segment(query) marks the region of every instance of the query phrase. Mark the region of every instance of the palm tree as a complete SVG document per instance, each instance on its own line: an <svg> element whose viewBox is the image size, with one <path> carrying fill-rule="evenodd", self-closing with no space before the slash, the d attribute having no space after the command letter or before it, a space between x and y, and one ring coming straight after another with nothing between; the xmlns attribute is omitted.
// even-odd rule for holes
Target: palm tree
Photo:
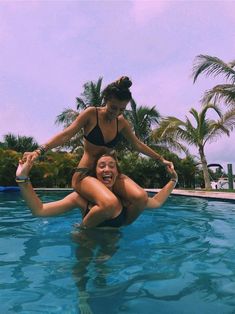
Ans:
<svg viewBox="0 0 235 314"><path fill-rule="evenodd" d="M225 105L230 106L235 106L235 60L229 63L225 63L219 58L206 55L200 55L196 57L196 59L193 68L193 81L195 82L200 74L204 73L208 76L211 75L216 76L221 75L225 76L226 80L230 80L230 84L220 84L205 92L205 93L202 99L203 104L207 104L211 102L217 103L223 101Z"/></svg>
<svg viewBox="0 0 235 314"><path fill-rule="evenodd" d="M154 105L151 109L146 106L139 106L137 109L137 105L134 99L131 99L130 103L131 105L131 110L126 110L125 113L126 118L129 120L133 127L135 133L137 137L143 141L144 143L149 144L151 136L152 128L155 125L159 123L160 117L160 113L156 110Z"/></svg>
<svg viewBox="0 0 235 314"><path fill-rule="evenodd" d="M175 133L165 132L163 132L168 125L168 120L164 119L162 119L159 124L159 128L152 131L151 136L151 147L157 147L157 148L166 152L169 151L181 153L185 153L186 157L191 155L190 154L188 148L181 142L179 140Z"/></svg>
<svg viewBox="0 0 235 314"><path fill-rule="evenodd" d="M175 117L168 117L162 120L159 127L155 132L155 137L167 137L171 136L177 140L185 142L190 145L194 145L198 150L202 167L206 189L211 189L209 174L207 166L207 162L205 154L205 145L209 142L213 141L223 134L230 135L230 131L232 131L234 126L235 118L235 109L232 109L223 114L222 113L218 106L210 104L206 104L200 112L197 112L193 107L190 111L191 116L192 115L195 121L195 127L186 115L186 121L183 121ZM207 112L210 108L212 110L219 116L218 120L214 120L207 118Z"/></svg>
<svg viewBox="0 0 235 314"><path fill-rule="evenodd" d="M81 95L81 97L78 97L76 98L77 102L77 109L82 109L83 111L86 107L90 106L93 106L98 107L102 105L102 99L103 101L101 90L103 77L99 77L97 82L94 82L90 81L84 84L83 86L84 90Z"/></svg>
<svg viewBox="0 0 235 314"><path fill-rule="evenodd" d="M17 136L11 133L9 133L3 136L3 142L1 146L6 149L8 149L15 150L15 151L23 153L27 151L31 151L35 150L38 146L38 144L33 137L29 137L17 135Z"/></svg>
<svg viewBox="0 0 235 314"><path fill-rule="evenodd" d="M154 126L158 125L162 118L158 110L156 110L154 105L152 108L145 106L139 106L137 109L137 104L133 98L130 102L131 106L131 110L126 110L125 115L132 125L136 136L140 139L146 144L150 146L154 149L155 148L161 149L164 151L169 151L169 149L180 152L184 152L188 154L187 148L181 143L175 139L172 135L167 138L166 137L156 138L153 133ZM126 146L128 145L126 142Z"/></svg>
<svg viewBox="0 0 235 314"><path fill-rule="evenodd" d="M102 105L102 96L101 89L103 77L100 77L97 82L89 81L83 85L84 90L81 94L81 96L76 98L77 105L75 110L68 108L64 109L64 111L56 117L55 123L59 125L59 124L63 124L64 128L68 127L72 122L76 119L80 112L89 106L93 106L98 107ZM80 148L83 146L82 141L83 134L80 132L74 136L70 141L63 146L64 148L69 149L73 152L78 148Z"/></svg>

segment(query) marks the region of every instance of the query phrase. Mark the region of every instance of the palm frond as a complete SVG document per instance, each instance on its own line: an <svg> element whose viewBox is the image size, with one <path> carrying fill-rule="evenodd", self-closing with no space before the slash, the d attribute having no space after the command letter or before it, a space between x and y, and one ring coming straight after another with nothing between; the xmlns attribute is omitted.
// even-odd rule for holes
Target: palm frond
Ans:
<svg viewBox="0 0 235 314"><path fill-rule="evenodd" d="M208 103L205 105L204 106L199 115L200 116L200 120L202 121L206 121L206 115L208 110L211 109L217 113L220 119L222 116L222 111L217 104L212 104Z"/></svg>
<svg viewBox="0 0 235 314"><path fill-rule="evenodd" d="M79 97L76 97L76 103L77 103L76 107L78 111L83 110L87 107L87 106L83 99Z"/></svg>
<svg viewBox="0 0 235 314"><path fill-rule="evenodd" d="M84 148L83 147L83 134L81 131L74 136L68 141L65 144L58 147L59 149L63 148L69 151L70 152L74 152L78 149Z"/></svg>
<svg viewBox="0 0 235 314"><path fill-rule="evenodd" d="M190 113L194 118L196 121L197 125L201 124L200 123L200 118L198 112L195 110L197 109L191 108L189 112L190 112ZM190 120L188 119L187 119L188 121Z"/></svg>
<svg viewBox="0 0 235 314"><path fill-rule="evenodd" d="M175 142L179 142L183 141L193 145L195 145L195 136L192 136L192 132L190 132L189 127L190 123L185 122L175 117L170 116L161 120L161 121L158 128L156 128L153 132L153 137L157 142L160 141L164 141L166 138L169 142L168 138L172 138ZM191 124L191 128L194 129L192 125Z"/></svg>
<svg viewBox="0 0 235 314"><path fill-rule="evenodd" d="M234 68L235 66L235 60L232 61L227 64L232 68Z"/></svg>
<svg viewBox="0 0 235 314"><path fill-rule="evenodd" d="M26 151L31 151L37 148L38 147L38 143L36 141L33 137L30 137L18 135L17 136L12 133L8 133L3 136L4 142L2 143L2 147L4 147L8 149L12 149L22 153Z"/></svg>
<svg viewBox="0 0 235 314"><path fill-rule="evenodd" d="M158 138L156 143L153 144L152 140L151 142L151 146L165 149L166 148L175 152L182 153L182 152L186 154L187 156L189 153L188 148L172 136L167 136L169 137L159 138Z"/></svg>
<svg viewBox="0 0 235 314"><path fill-rule="evenodd" d="M225 134L228 136L230 135L230 133L229 131L224 125L219 122L214 122L207 134L204 138L204 145L203 143L204 147L207 142L211 143L216 141L217 139Z"/></svg>
<svg viewBox="0 0 235 314"><path fill-rule="evenodd" d="M101 94L102 87L103 77L99 77L97 82L96 85L96 89L98 93L99 91L99 95L101 99L102 97L102 92Z"/></svg>
<svg viewBox="0 0 235 314"><path fill-rule="evenodd" d="M150 108L146 106L141 106L137 107L137 105L134 99L131 99L130 104L131 106L131 110L126 110L125 112L125 116L130 122L137 137L141 139L144 143L148 142L150 138L150 134L153 127L153 126L159 122L160 116L159 112L155 109L155 105L154 107Z"/></svg>
<svg viewBox="0 0 235 314"><path fill-rule="evenodd" d="M137 113L137 105L134 99L131 99L130 103L131 107L131 111L128 111L128 116L129 120L131 123L137 136L139 136L137 129L138 130L139 121Z"/></svg>
<svg viewBox="0 0 235 314"><path fill-rule="evenodd" d="M209 125L207 133L205 137L205 144L207 141L212 142L218 138L219 137L225 134L228 136L230 135L230 131L234 131L233 130L235 126L235 110L234 108L226 112L222 116L218 121L214 121L214 120L209 121Z"/></svg>
<svg viewBox="0 0 235 314"><path fill-rule="evenodd" d="M196 57L193 67L193 82L195 83L197 79L200 74L205 73L207 77L208 76L213 75L213 76L224 75L226 79L231 79L232 83L234 83L235 81L235 72L232 67L227 64L220 59L216 57L214 57L207 55L200 55Z"/></svg>
<svg viewBox="0 0 235 314"><path fill-rule="evenodd" d="M233 131L233 130L235 127L235 108L233 108L229 110L225 112L225 113L222 118L221 124L223 124L228 130Z"/></svg>
<svg viewBox="0 0 235 314"><path fill-rule="evenodd" d="M184 122L181 120L177 118L172 116L168 116L168 117L162 119L158 127L153 132L154 136L159 137L159 136L163 137L168 135L166 134L171 134L175 132L175 131L179 126L184 125Z"/></svg>
<svg viewBox="0 0 235 314"><path fill-rule="evenodd" d="M102 102L102 98L101 87L103 78L101 77L99 77L97 81L97 82L90 81L85 83L83 86L83 93L81 93L81 97L76 99L80 102L82 108L83 105L84 107L83 109L89 106L94 106L96 107L101 106Z"/></svg>
<svg viewBox="0 0 235 314"><path fill-rule="evenodd" d="M181 139L185 142L190 145L197 146L198 141L198 137L196 133L195 132L191 133L186 129L180 128L178 128L176 132L176 136Z"/></svg>
<svg viewBox="0 0 235 314"><path fill-rule="evenodd" d="M70 125L77 117L79 114L79 112L71 109L66 108L68 109L64 109L64 111L56 117L55 125L56 124L62 124L66 127Z"/></svg>
<svg viewBox="0 0 235 314"><path fill-rule="evenodd" d="M210 90L206 91L202 99L202 102L205 104L212 101L215 103L220 103L218 102L223 101L226 105L231 106L231 105L235 106L235 85L229 84L221 84L216 86Z"/></svg>
<svg viewBox="0 0 235 314"><path fill-rule="evenodd" d="M138 130L140 134L145 134L143 133L149 134L150 131L154 125L158 123L159 119L159 114L158 112L154 107L150 109L148 107L144 107L140 106L137 111Z"/></svg>

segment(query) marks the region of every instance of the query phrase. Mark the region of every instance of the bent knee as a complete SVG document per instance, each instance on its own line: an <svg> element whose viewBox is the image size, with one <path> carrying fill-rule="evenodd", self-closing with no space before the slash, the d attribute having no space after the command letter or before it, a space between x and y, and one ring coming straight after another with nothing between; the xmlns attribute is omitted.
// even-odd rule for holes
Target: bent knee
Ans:
<svg viewBox="0 0 235 314"><path fill-rule="evenodd" d="M99 204L102 208L107 209L114 209L112 208L116 209L118 207L119 203L119 202L116 196L114 195L107 195L109 196L104 196L99 202Z"/></svg>
<svg viewBox="0 0 235 314"><path fill-rule="evenodd" d="M74 190L77 190L77 181L76 183L73 179L71 185Z"/></svg>
<svg viewBox="0 0 235 314"><path fill-rule="evenodd" d="M78 190L79 184L82 179L81 175L77 173L75 173L72 178L72 180L71 185L74 190Z"/></svg>
<svg viewBox="0 0 235 314"><path fill-rule="evenodd" d="M99 202L100 209L103 214L104 214L106 219L109 219L113 217L119 208L120 206L120 204L116 196L114 195L110 195L103 198Z"/></svg>

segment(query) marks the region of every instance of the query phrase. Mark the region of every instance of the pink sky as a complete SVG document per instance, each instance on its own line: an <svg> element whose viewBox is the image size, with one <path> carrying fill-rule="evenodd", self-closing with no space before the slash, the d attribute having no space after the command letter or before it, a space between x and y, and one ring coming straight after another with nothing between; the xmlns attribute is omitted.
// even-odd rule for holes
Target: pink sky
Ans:
<svg viewBox="0 0 235 314"><path fill-rule="evenodd" d="M191 73L194 59L198 54L207 54L218 57L227 62L235 59L235 21L234 17L235 2L231 1L0 1L0 107L1 111L0 140L4 134L11 132L20 135L32 136L41 144L62 128L54 125L56 116L68 107L75 108L75 99L82 91L82 86L85 82L103 77L105 85L123 75L131 76L133 83L132 91L135 99L139 105L156 106L162 115L173 115L183 119L191 107L200 110L200 99L204 91L219 82L224 82L223 78L215 80L200 77L196 84L192 83ZM208 162L233 163L235 173L235 131L230 138L224 137L209 145L206 150Z"/></svg>

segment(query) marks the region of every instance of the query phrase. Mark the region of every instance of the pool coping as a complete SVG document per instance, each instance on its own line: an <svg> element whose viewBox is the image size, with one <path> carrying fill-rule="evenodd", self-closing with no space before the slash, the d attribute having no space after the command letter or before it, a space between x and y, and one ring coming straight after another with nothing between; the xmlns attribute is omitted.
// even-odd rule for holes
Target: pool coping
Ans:
<svg viewBox="0 0 235 314"><path fill-rule="evenodd" d="M235 201L235 192L221 192L212 191L214 192L199 190L190 190L174 189L171 194L172 195L190 196L195 197L206 198L215 199ZM33 190L38 191L66 191L71 192L74 190L71 188L36 188ZM162 189L155 189L147 188L146 191L155 193L160 191Z"/></svg>
<svg viewBox="0 0 235 314"><path fill-rule="evenodd" d="M214 192L199 190L188 190L174 189L171 194L172 195L190 196L195 197L206 198L213 199L235 201L235 192L218 192L214 191ZM148 192L156 192L160 191L160 189L144 189Z"/></svg>

